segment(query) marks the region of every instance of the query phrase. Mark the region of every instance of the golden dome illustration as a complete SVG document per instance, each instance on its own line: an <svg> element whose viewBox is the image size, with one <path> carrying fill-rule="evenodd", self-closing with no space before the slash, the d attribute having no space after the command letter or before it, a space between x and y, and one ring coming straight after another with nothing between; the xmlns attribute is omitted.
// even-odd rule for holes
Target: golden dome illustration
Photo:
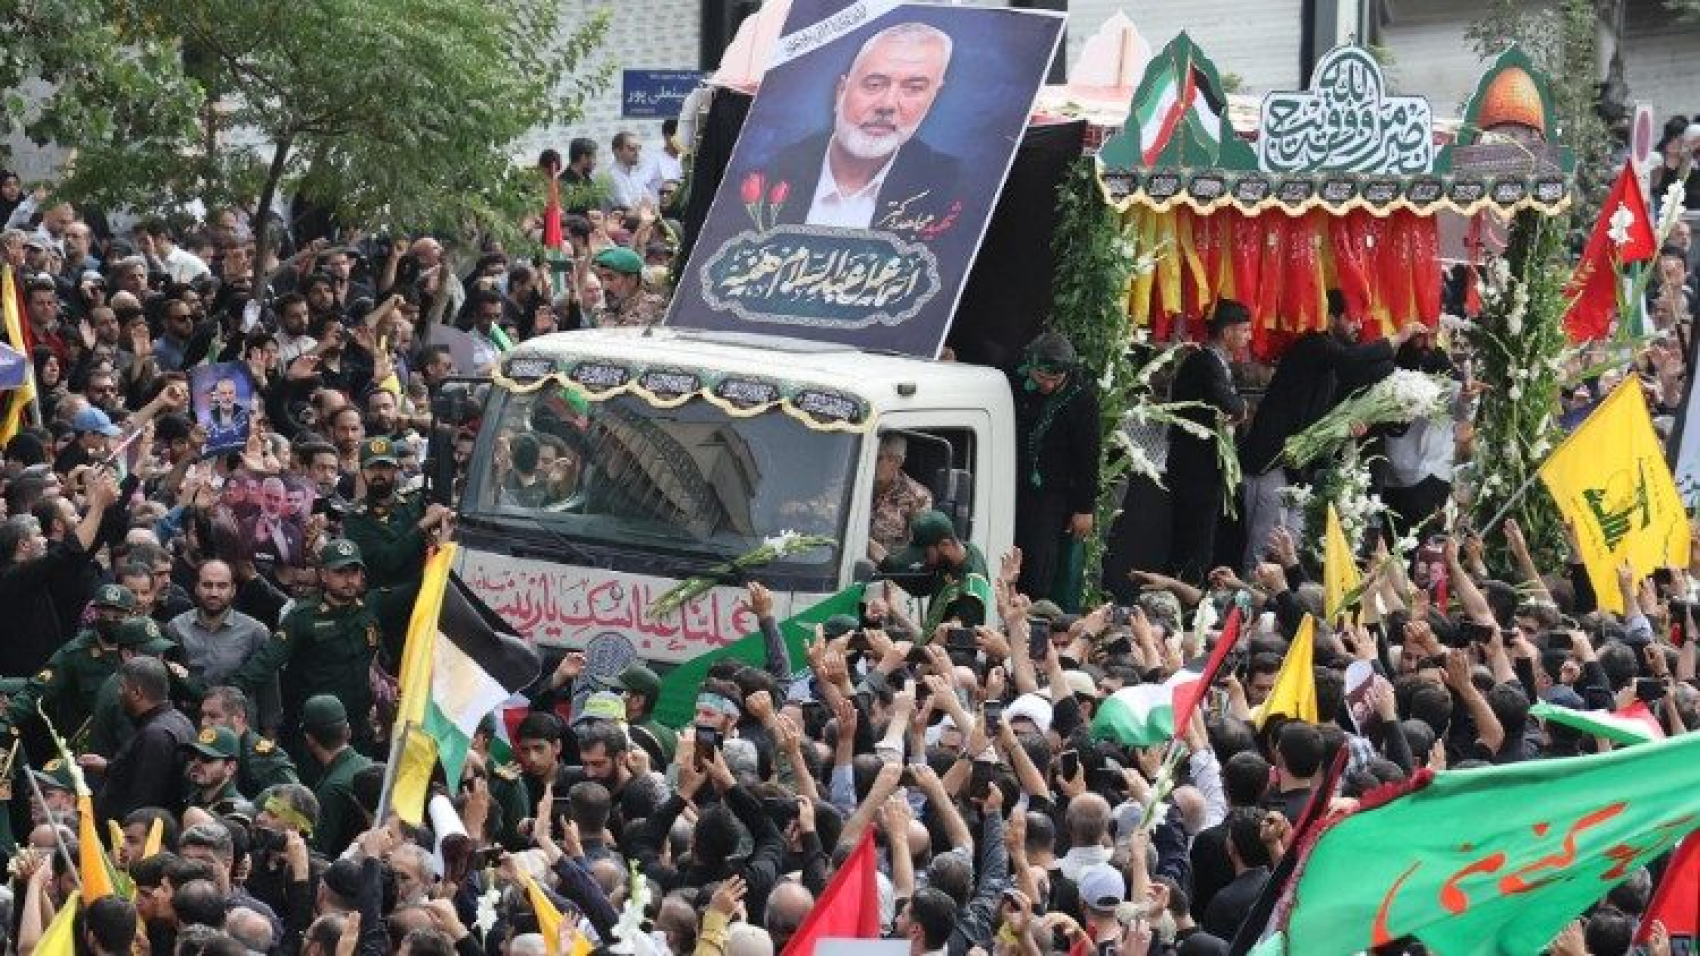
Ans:
<svg viewBox="0 0 1700 956"><path fill-rule="evenodd" d="M1523 68L1512 66L1501 71L1492 79L1483 95L1477 121L1480 128L1489 129L1508 124L1522 125L1538 132L1545 132L1545 120L1540 93L1532 77Z"/></svg>

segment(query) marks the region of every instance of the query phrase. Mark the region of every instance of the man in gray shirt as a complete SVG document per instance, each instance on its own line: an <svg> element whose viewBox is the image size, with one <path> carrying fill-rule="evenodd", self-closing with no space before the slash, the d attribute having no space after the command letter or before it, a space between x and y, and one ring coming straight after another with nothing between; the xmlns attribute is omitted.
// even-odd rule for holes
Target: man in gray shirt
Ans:
<svg viewBox="0 0 1700 956"><path fill-rule="evenodd" d="M232 569L223 560L209 559L200 566L194 591L195 608L172 619L166 627L167 635L182 648L182 658L189 672L188 689L198 698L209 688L229 683L231 678L270 638L267 628L260 621L232 609L235 590ZM274 728L281 717L281 705L275 677L257 696L260 726Z"/></svg>

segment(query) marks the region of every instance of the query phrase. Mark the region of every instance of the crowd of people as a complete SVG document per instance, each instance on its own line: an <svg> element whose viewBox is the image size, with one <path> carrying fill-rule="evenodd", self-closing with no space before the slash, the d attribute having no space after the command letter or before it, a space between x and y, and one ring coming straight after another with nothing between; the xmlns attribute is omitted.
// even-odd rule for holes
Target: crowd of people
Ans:
<svg viewBox="0 0 1700 956"><path fill-rule="evenodd" d="M1446 511L1481 386L1421 328L1366 342L1341 299L1331 296L1330 327L1296 342L1252 405L1236 380L1247 314L1228 301L1213 310L1210 341L1179 363L1173 397L1242 425L1243 517L1223 534L1217 453L1178 428L1168 449L1175 524L1170 562L1137 572L1138 600L1066 614L1049 597L1060 531L1092 535L1098 410L1071 345L1052 335L1033 344L1019 382L1025 546L988 562L904 471L901 439L881 443L873 556L916 555L930 577L910 595L874 584L860 615L828 619L794 661L760 583L746 597L768 639L764 660L711 667L684 728L656 720L661 677L640 663L587 697L582 653L551 658L519 713L485 721L460 780L437 780L425 826L380 816L401 646L429 547L453 534L453 511L417 492L434 398L457 366L431 329L456 326L496 353L555 329L657 322L677 229L666 220L681 181L676 144L647 161L632 134L618 136L609 177L598 179L595 144L581 140L539 164L563 185L567 255L521 262L490 246L468 254L465 273L438 238L374 236L334 246L315 240L256 264L255 223L231 209L192 224L146 218L118 235L103 216L22 193L17 177L0 173L0 254L19 282L39 416L6 442L0 488L0 605L8 619L0 685L0 851L10 863L0 930L8 951L30 954L83 879L78 840L95 833L135 891L86 904L74 923L78 953L557 956L584 951L755 956L785 951L865 834L873 837L879 932L916 955L1226 953L1253 913L1307 806L1340 806L1420 772L1576 756L1611 744L1529 716L1535 702L1614 711L1640 699L1671 735L1700 725L1693 613L1700 535L1690 565L1616 581L1627 614L1604 613L1573 543L1566 563L1540 564L1514 521L1497 530L1515 573L1490 575L1483 538L1437 526L1412 564L1377 560L1363 596L1373 623L1323 622L1314 638L1315 715L1268 712L1277 672L1306 618L1322 619L1321 569L1280 489L1304 479L1279 464L1280 444L1348 395L1401 366L1458 380L1444 417L1375 436L1387 465L1376 477L1402 527ZM1232 609L1245 624L1229 664L1174 741L1137 746L1092 731L1095 713L1119 688L1163 683L1212 650ZM1637 360L1654 408L1670 414L1681 399L1694 291L1686 227L1663 252L1648 304L1666 334ZM199 365L245 362L256 389L242 448L208 458L209 428L191 412L188 373ZM1549 951L1566 956L1625 955L1654 883L1644 869L1599 900ZM286 498L296 488L316 501L300 537L266 551L233 518L231 500ZM1363 661L1376 675L1361 702L1347 704L1345 670ZM1614 384L1596 376L1562 399L1583 410ZM1160 769L1177 747L1183 758L1172 781Z"/></svg>

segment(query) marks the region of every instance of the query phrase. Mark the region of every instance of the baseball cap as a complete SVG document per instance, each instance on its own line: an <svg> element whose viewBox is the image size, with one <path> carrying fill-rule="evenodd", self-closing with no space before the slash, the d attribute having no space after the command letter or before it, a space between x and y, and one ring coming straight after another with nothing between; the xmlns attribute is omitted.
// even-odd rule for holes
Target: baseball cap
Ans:
<svg viewBox="0 0 1700 956"><path fill-rule="evenodd" d="M398 465L396 445L390 438L380 436L368 439L362 443L360 450L360 463L362 467L378 464Z"/></svg>
<svg viewBox="0 0 1700 956"><path fill-rule="evenodd" d="M1083 905L1094 910L1105 911L1115 910L1126 898L1126 885L1121 873L1111 866L1101 864L1088 867L1081 874L1077 884L1080 899Z"/></svg>
<svg viewBox="0 0 1700 956"><path fill-rule="evenodd" d="M915 516L911 524L912 541L916 546L925 547L936 545L942 541L955 536L955 529L949 518L938 510L928 510Z"/></svg>
<svg viewBox="0 0 1700 956"><path fill-rule="evenodd" d="M575 726L590 720L606 720L624 722L626 718L624 700L618 695L608 691L598 691L589 695L582 706L574 712L571 723Z"/></svg>
<svg viewBox="0 0 1700 956"><path fill-rule="evenodd" d="M128 587L118 584L104 584L97 588L91 602L94 606L129 611L135 609L135 597Z"/></svg>
<svg viewBox="0 0 1700 956"><path fill-rule="evenodd" d="M860 622L856 617L845 614L840 614L831 616L822 623L822 633L828 639L834 639L855 630L860 626Z"/></svg>
<svg viewBox="0 0 1700 956"><path fill-rule="evenodd" d="M303 704L301 724L305 730L325 730L348 724L347 711L340 699L332 695L322 694L310 698Z"/></svg>
<svg viewBox="0 0 1700 956"><path fill-rule="evenodd" d="M88 407L76 413L72 419L72 430L78 434L93 432L108 437L114 437L120 434L120 430L112 422L107 413L97 407Z"/></svg>
<svg viewBox="0 0 1700 956"><path fill-rule="evenodd" d="M225 726L203 728L194 742L185 745L186 749L197 755L211 759L237 759L240 755L240 743L234 732Z"/></svg>
<svg viewBox="0 0 1700 956"><path fill-rule="evenodd" d="M640 664L634 664L629 666L616 677L613 683L616 688L637 694L641 694L653 700L658 696L661 684L659 676L652 670Z"/></svg>
<svg viewBox="0 0 1700 956"><path fill-rule="evenodd" d="M320 549L319 558L322 567L332 570L355 565L364 567L364 562L358 545L348 539L338 538L328 542Z"/></svg>

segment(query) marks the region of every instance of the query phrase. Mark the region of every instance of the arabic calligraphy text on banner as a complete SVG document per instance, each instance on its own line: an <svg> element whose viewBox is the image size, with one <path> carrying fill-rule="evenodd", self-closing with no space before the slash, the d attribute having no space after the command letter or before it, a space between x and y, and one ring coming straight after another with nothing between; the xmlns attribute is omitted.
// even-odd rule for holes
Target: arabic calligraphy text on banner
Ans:
<svg viewBox="0 0 1700 956"><path fill-rule="evenodd" d="M1366 49L1344 45L1331 51L1317 64L1309 91L1272 92L1263 99L1258 144L1259 164L1264 171L1279 173L1326 171L1411 175L1432 171L1435 158L1432 111L1424 98L1387 95L1382 69Z"/></svg>

